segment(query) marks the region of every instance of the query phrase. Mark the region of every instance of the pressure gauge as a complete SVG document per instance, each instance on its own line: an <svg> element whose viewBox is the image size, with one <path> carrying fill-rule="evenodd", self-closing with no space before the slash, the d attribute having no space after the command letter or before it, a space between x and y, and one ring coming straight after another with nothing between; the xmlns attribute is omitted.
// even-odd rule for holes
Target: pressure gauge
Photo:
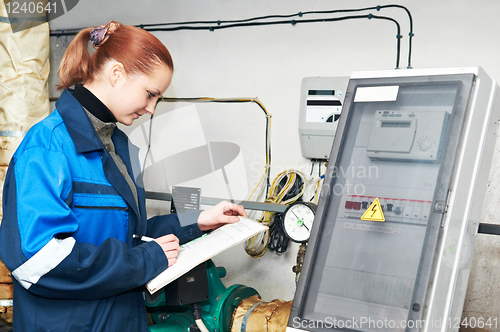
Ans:
<svg viewBox="0 0 500 332"><path fill-rule="evenodd" d="M298 243L302 243L308 241L312 228L312 226L316 209L316 205L312 203L306 202L295 202L286 209L284 213L283 220L283 228L286 235L293 241Z"/></svg>

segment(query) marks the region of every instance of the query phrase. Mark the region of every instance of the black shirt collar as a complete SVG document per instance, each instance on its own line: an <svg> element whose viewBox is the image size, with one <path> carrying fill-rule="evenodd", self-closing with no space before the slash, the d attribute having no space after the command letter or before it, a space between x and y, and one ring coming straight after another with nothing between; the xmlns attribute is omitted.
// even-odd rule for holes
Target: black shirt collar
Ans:
<svg viewBox="0 0 500 332"><path fill-rule="evenodd" d="M73 97L87 110L100 120L106 123L113 122L117 122L116 118L111 112L92 92L87 89L79 84L75 85L75 89L73 93Z"/></svg>

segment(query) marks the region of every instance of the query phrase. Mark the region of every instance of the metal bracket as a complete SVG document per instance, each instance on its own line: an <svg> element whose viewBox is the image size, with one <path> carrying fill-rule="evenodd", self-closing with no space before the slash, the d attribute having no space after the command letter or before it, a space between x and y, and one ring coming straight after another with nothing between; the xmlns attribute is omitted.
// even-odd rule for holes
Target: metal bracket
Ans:
<svg viewBox="0 0 500 332"><path fill-rule="evenodd" d="M481 223L480 222L478 229L478 233L493 235L500 235L500 225Z"/></svg>
<svg viewBox="0 0 500 332"><path fill-rule="evenodd" d="M267 211L274 212L283 213L288 206L289 205L262 202L246 201L238 201L234 203L236 203L243 206L245 209L263 211ZM170 201L173 199L170 193L166 193L154 192L146 191L145 195L147 199ZM224 200L233 201L229 199L223 199L219 198L205 197L201 196L201 205L215 205Z"/></svg>

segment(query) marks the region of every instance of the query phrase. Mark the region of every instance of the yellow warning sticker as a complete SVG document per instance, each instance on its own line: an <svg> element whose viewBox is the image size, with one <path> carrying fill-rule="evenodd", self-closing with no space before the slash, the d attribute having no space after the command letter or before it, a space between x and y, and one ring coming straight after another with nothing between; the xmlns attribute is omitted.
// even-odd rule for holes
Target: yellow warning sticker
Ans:
<svg viewBox="0 0 500 332"><path fill-rule="evenodd" d="M361 218L361 220L366 220L384 222L385 220L380 202L378 198L376 198L366 211Z"/></svg>

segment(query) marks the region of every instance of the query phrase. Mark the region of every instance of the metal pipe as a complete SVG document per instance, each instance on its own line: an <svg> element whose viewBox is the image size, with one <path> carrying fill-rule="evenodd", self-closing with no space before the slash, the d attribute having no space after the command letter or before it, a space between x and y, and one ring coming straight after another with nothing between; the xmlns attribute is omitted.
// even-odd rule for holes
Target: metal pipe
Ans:
<svg viewBox="0 0 500 332"><path fill-rule="evenodd" d="M236 201L235 203L242 205L245 209L252 210L265 211L283 213L288 205L280 204L270 203L250 201ZM169 193L165 193L153 192L145 191L146 199L150 199L166 201L172 201L172 195ZM224 200L232 201L232 200L217 198L205 197L201 197L200 204L205 205L215 205Z"/></svg>

